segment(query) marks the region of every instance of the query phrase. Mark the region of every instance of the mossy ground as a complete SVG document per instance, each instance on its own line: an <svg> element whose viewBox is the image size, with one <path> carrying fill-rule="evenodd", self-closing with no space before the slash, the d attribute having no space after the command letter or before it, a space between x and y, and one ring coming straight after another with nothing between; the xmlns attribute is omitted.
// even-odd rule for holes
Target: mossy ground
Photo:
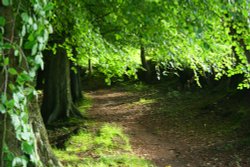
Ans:
<svg viewBox="0 0 250 167"><path fill-rule="evenodd" d="M54 152L56 155L66 167L110 167L108 166L119 167L121 166L126 167L148 167L153 165L149 161L138 157L133 154L131 148L128 137L124 134L121 128L114 124L107 124L98 125L95 123L89 123L87 126L87 130L82 130L77 135L71 136L69 140L65 144L65 149L62 150L58 149L54 149Z"/></svg>
<svg viewBox="0 0 250 167"><path fill-rule="evenodd" d="M67 121L73 126L77 125L81 127L78 133L71 136L64 144L63 149L53 148L54 152L64 166L69 167L122 167L149 167L153 166L150 162L133 154L129 140L129 139L124 133L121 127L120 127L114 123L99 123L88 120L71 119ZM92 101L89 95L87 93L84 100L77 105L79 105L79 109L86 117L88 114L87 110L92 106ZM70 129L65 127L64 127L62 133ZM142 100L141 102L146 103L151 102L146 100Z"/></svg>

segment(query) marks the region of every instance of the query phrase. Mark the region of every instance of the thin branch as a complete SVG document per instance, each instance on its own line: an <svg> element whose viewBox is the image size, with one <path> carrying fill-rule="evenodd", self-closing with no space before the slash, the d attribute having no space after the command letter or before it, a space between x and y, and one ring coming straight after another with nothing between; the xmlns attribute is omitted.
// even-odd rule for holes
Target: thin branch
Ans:
<svg viewBox="0 0 250 167"><path fill-rule="evenodd" d="M29 65L26 57L23 51L19 45L17 45L7 38L5 37L3 37L3 39L13 45L14 45L14 48L15 46L18 50L20 54L25 61L26 68L29 69ZM4 54L2 55L6 55L8 54Z"/></svg>

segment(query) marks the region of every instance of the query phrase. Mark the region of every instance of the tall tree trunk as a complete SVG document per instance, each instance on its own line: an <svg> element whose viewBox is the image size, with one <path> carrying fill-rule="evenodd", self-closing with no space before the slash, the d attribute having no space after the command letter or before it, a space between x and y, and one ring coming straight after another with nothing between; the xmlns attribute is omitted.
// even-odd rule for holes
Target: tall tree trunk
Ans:
<svg viewBox="0 0 250 167"><path fill-rule="evenodd" d="M46 55L45 62L45 68L46 72L44 89L44 94L42 108L42 115L45 122L46 123L51 123L62 118L65 118L73 116L82 117L80 113L76 108L73 103L71 92L70 79L70 63L67 57L66 52L63 48L57 48L57 52L56 55Z"/></svg>
<svg viewBox="0 0 250 167"><path fill-rule="evenodd" d="M48 138L44 124L39 110L37 100L32 101L28 102L29 118L28 122L31 126L36 140L35 144L36 146L36 152L41 161L44 166L53 166L57 167L62 166L53 154L49 143ZM13 120L11 120L10 115L6 114L0 114L0 148L1 152L0 161L0 167L11 166L11 164L7 164L6 160L7 154L4 150L4 143L8 146L9 151L13 153L15 157L16 156L21 156L23 153L21 147L20 141L16 139L15 130L13 126ZM11 6L5 7L2 5L2 1L0 1L0 16L3 16L6 20L6 24L4 28L4 38L11 42L16 42L17 38L15 36L15 29L14 24L15 26L14 14L13 10ZM19 65L17 57L14 56L12 50L9 51L3 53L6 55L4 56L9 58L9 66L18 70L25 69L20 62ZM6 92L2 87L2 83L6 81L10 82L15 83L16 78L12 76L8 76L8 81L0 69L0 93L1 95ZM7 96L11 96L12 92L8 87L7 92Z"/></svg>
<svg viewBox="0 0 250 167"><path fill-rule="evenodd" d="M82 99L83 98L82 93L81 83L80 72L81 72L79 67L73 67L77 70L76 71L72 70L70 72L71 86L71 90L72 98L73 102L76 102Z"/></svg>
<svg viewBox="0 0 250 167"><path fill-rule="evenodd" d="M142 66L145 71L143 73L144 80L149 83L151 80L151 71L150 66L149 66L147 61L146 59L145 50L144 46L141 45L140 52L140 54Z"/></svg>

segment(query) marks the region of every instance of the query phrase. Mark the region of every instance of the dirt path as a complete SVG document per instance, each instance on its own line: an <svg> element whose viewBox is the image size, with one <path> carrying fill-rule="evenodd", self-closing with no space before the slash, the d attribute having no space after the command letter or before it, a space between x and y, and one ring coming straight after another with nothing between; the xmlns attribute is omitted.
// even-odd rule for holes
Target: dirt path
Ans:
<svg viewBox="0 0 250 167"><path fill-rule="evenodd" d="M216 101L216 95L205 95L200 93L182 92L175 91L165 92L148 89L141 91L128 91L120 89L107 89L105 90L100 90L88 93L93 98L94 104L89 113L91 118L98 122L113 122L118 124L123 127L126 133L130 138L134 153L140 156L150 160L158 167L246 167L250 167L250 161L248 157L249 150L242 147L234 147L234 141L239 140L231 135L227 137L225 128L233 126L231 118L222 119L206 109L201 109L202 106Z"/></svg>
<svg viewBox="0 0 250 167"><path fill-rule="evenodd" d="M151 113L151 109L147 104L140 104L140 95L126 92L110 90L101 90L99 91L93 92L90 94L94 100L94 104L90 112L90 116L97 121L106 122L113 122L117 123L123 127L131 139L131 143L133 147L133 151L138 155L146 158L153 161L156 165L160 167L164 167L170 165L174 167L177 166L177 167L186 166L185 164L178 159L179 154L178 150L174 144L167 140L163 137L158 135L147 126L155 126L151 125L145 126L143 122L141 122L141 117Z"/></svg>

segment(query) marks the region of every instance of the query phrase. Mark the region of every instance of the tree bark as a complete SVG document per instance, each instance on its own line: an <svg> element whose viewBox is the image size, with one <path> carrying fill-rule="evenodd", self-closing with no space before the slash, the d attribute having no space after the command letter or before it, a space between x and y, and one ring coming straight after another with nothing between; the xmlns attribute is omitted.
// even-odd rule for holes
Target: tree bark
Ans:
<svg viewBox="0 0 250 167"><path fill-rule="evenodd" d="M92 62L90 58L88 60L88 76L91 77L93 72Z"/></svg>
<svg viewBox="0 0 250 167"><path fill-rule="evenodd" d="M70 63L67 57L66 52L63 48L57 48L57 52L56 55L46 55L45 62L45 73L46 73L45 77L44 94L42 108L42 115L45 123L49 124L57 120L73 116L79 117L83 117L80 113L76 108L73 103L71 92L70 71Z"/></svg>
<svg viewBox="0 0 250 167"><path fill-rule="evenodd" d="M82 93L81 83L80 72L80 68L78 67L73 67L76 68L76 71L72 70L70 72L71 86L71 90L72 98L73 102L76 102L82 99L83 98Z"/></svg>
<svg viewBox="0 0 250 167"><path fill-rule="evenodd" d="M151 71L150 66L149 66L147 61L146 59L145 50L144 46L141 46L140 51L141 51L140 54L142 66L145 71L143 73L143 77L145 81L149 83L150 81L151 83L151 77L152 79L151 75Z"/></svg>
<svg viewBox="0 0 250 167"><path fill-rule="evenodd" d="M36 76L36 89L39 90L43 90L44 88L44 84L45 80L44 82L45 76L44 78L45 74L44 70L43 70L39 68L37 71Z"/></svg>
<svg viewBox="0 0 250 167"><path fill-rule="evenodd" d="M38 108L38 104L36 100L28 102L29 118L29 123L32 127L36 140L36 151L43 165L48 167L53 166L57 167L61 166L61 165L54 155L51 149L45 127ZM21 150L21 146L20 142L16 138L15 130L12 124L11 117L7 114L0 114L0 147L1 153L0 162L0 166L4 167L5 166L11 166L5 159L7 158L7 154L3 151L4 149L4 142L8 147L9 151L13 153L15 157L16 156L20 156L24 153ZM10 42L18 42L15 34L16 29L15 24L14 14L12 6L4 7L0 2L0 16L3 16L6 20L6 24L4 28L4 37ZM9 57L9 67L15 68L17 71L25 68L22 63L18 64L18 58L13 55L13 50L8 51L4 52L5 57ZM6 82L6 77L0 72L0 94L6 93L2 87L2 83ZM7 81L10 82L15 83L15 77L9 76ZM7 91L7 96L11 96L12 92L8 87Z"/></svg>

